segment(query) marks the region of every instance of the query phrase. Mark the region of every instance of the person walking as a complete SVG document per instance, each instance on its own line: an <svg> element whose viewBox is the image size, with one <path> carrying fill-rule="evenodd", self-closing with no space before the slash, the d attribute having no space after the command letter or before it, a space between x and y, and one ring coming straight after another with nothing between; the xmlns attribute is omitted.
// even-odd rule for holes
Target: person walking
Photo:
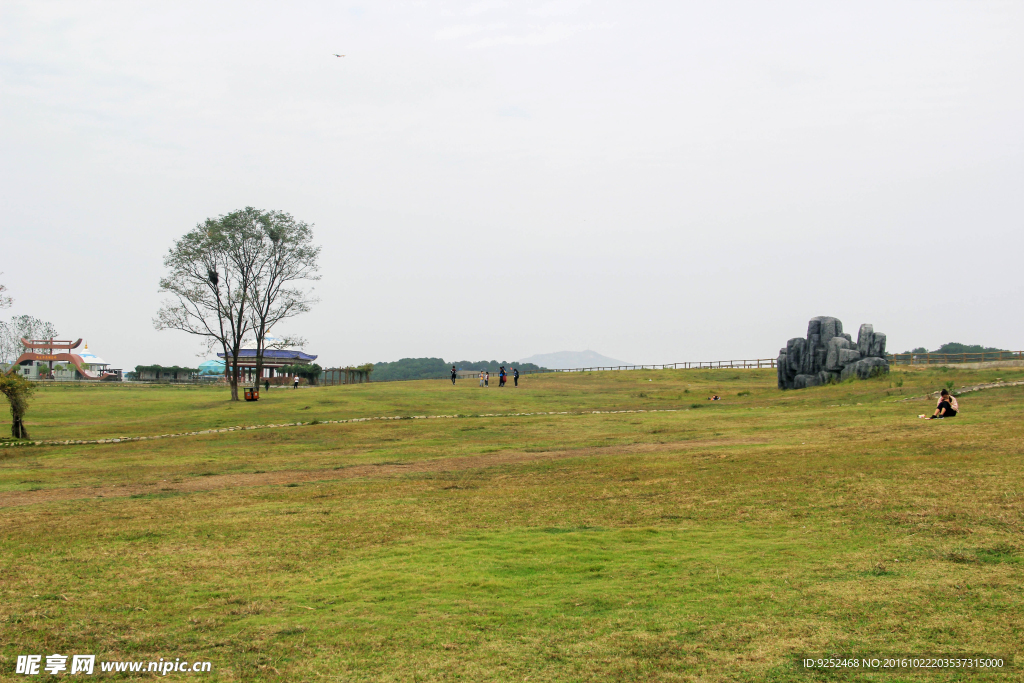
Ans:
<svg viewBox="0 0 1024 683"><path fill-rule="evenodd" d="M485 371L484 376L484 385L485 387L489 387L489 371Z"/></svg>
<svg viewBox="0 0 1024 683"><path fill-rule="evenodd" d="M299 378L300 377L296 376L294 378L293 389L297 389L299 385Z"/></svg>
<svg viewBox="0 0 1024 683"><path fill-rule="evenodd" d="M456 382L457 372L455 365L454 364L451 369L451 381L453 385L454 386Z"/></svg>
<svg viewBox="0 0 1024 683"><path fill-rule="evenodd" d="M269 379L265 379L264 383L266 392L267 391L269 391L269 385L270 387Z"/></svg>
<svg viewBox="0 0 1024 683"><path fill-rule="evenodd" d="M514 386L518 387L519 372L518 369L514 368L513 370L513 374Z"/></svg>
<svg viewBox="0 0 1024 683"><path fill-rule="evenodd" d="M484 371L480 371L479 378L479 386L484 388L485 384L485 380Z"/></svg>
<svg viewBox="0 0 1024 683"><path fill-rule="evenodd" d="M500 366L499 373L499 388L504 388L506 381L506 371L504 366Z"/></svg>

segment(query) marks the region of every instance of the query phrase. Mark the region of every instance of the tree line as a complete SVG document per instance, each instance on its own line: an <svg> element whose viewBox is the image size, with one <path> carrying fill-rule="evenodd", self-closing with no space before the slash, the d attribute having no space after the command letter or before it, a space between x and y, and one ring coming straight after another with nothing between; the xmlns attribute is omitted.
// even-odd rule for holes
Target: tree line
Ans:
<svg viewBox="0 0 1024 683"><path fill-rule="evenodd" d="M967 345L960 343L951 343L942 344L937 350L930 351L923 347L919 347L903 353L908 354L925 354L929 353L942 354L955 354L972 353L1005 352L1009 350L992 347L985 347L981 345Z"/></svg>
<svg viewBox="0 0 1024 683"><path fill-rule="evenodd" d="M440 358L405 358L392 362L382 362L373 364L373 370L372 377L374 381L387 381L421 379L449 378L452 365L461 370L487 371L496 374L502 365L510 372L512 367L518 368L522 372L543 370L540 366L530 363L510 363L506 361L487 360L477 361L456 361L448 362Z"/></svg>

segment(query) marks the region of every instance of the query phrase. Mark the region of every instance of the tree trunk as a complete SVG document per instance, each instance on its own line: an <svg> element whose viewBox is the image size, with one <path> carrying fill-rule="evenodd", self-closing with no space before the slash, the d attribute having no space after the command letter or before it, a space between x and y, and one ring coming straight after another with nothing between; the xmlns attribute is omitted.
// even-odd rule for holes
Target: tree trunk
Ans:
<svg viewBox="0 0 1024 683"><path fill-rule="evenodd" d="M235 354L233 364L229 380L230 381L231 395L231 401L239 401L238 387L239 377L238 356Z"/></svg>
<svg viewBox="0 0 1024 683"><path fill-rule="evenodd" d="M12 415L12 436L15 438L24 439L28 439L30 438L26 429L25 429L21 415Z"/></svg>
<svg viewBox="0 0 1024 683"><path fill-rule="evenodd" d="M263 365L264 339L261 337L257 337L256 352L256 368L255 372L254 385L257 389L262 379Z"/></svg>

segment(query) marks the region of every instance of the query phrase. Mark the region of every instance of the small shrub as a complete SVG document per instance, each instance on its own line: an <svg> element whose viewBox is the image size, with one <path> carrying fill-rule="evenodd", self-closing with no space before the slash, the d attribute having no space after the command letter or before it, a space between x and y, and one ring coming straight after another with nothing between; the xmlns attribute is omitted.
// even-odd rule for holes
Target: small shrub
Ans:
<svg viewBox="0 0 1024 683"><path fill-rule="evenodd" d="M705 404L699 403L693 403L695 404L691 404L690 408L692 409L696 409L704 407Z"/></svg>
<svg viewBox="0 0 1024 683"><path fill-rule="evenodd" d="M751 391L741 391L737 393L738 398L739 397L751 395Z"/></svg>
<svg viewBox="0 0 1024 683"><path fill-rule="evenodd" d="M976 556L979 562L986 563L1019 563L1021 558L1017 547L1004 542L996 545L990 548L978 548L976 551Z"/></svg>
<svg viewBox="0 0 1024 683"><path fill-rule="evenodd" d="M890 573L888 570L886 565L880 562L872 568L871 573L875 576L882 576L886 575Z"/></svg>
<svg viewBox="0 0 1024 683"><path fill-rule="evenodd" d="M229 610L228 614L235 616L251 616L258 615L266 610L265 604L258 602L250 602ZM236 600L230 602L237 604Z"/></svg>
<svg viewBox="0 0 1024 683"><path fill-rule="evenodd" d="M897 375L896 380L895 378L894 385L898 388L902 388L902 387L904 383L904 379L901 372L901 374Z"/></svg>
<svg viewBox="0 0 1024 683"><path fill-rule="evenodd" d="M952 391L955 385L955 381L948 381L944 383L947 390Z"/></svg>
<svg viewBox="0 0 1024 683"><path fill-rule="evenodd" d="M960 564L972 564L977 562L978 558L972 553L963 548L957 548L946 554L946 559L952 562Z"/></svg>

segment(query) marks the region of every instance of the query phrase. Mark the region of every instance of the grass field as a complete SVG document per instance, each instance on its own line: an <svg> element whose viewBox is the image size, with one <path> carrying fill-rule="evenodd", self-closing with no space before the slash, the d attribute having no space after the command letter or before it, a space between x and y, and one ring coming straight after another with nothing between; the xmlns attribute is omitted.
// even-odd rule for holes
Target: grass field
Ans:
<svg viewBox="0 0 1024 683"><path fill-rule="evenodd" d="M782 393L771 370L645 371L526 376L518 389L432 381L271 390L258 404L228 403L225 389L101 385L41 388L26 419L35 439L84 439L159 434L234 426L380 416L457 415L453 418L305 425L126 443L0 449L0 680L33 680L13 674L17 654L96 654L100 660L209 659L213 673L168 676L212 681L576 681L1021 680L1024 674L884 673L808 674L792 666L793 653L1019 653L1024 625L1024 419L1024 386L964 394L961 416L948 421L917 420L935 404L922 396L944 386L1024 379L1024 370L916 369L877 379ZM96 674L102 680L151 680L150 674Z"/></svg>

